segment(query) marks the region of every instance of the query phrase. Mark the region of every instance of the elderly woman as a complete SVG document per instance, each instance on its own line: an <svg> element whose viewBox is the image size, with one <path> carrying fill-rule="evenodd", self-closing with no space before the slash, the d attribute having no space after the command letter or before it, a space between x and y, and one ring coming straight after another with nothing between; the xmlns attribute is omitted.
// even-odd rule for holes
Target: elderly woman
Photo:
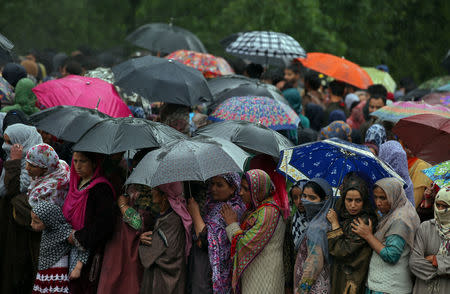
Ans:
<svg viewBox="0 0 450 294"><path fill-rule="evenodd" d="M194 198L189 198L188 210L192 217L195 231L194 243L191 253L189 270L191 277L190 293L230 293L231 289L231 271L232 267L230 255L230 250L231 244L227 237L225 229L226 225L220 213L221 208L226 204L230 206L237 214L239 220L246 209L242 200L239 195L241 179L238 173L229 173L213 177L209 181L209 186L206 203L204 209L204 217L201 216L200 209Z"/></svg>
<svg viewBox="0 0 450 294"><path fill-rule="evenodd" d="M450 187L446 187L441 189L436 196L434 207L435 218L422 223L417 231L414 244L409 261L409 266L411 271L416 278L413 294L423 293L438 294L450 293Z"/></svg>
<svg viewBox="0 0 450 294"><path fill-rule="evenodd" d="M268 174L262 170L255 169L247 171L241 182L240 195L248 208L239 226L237 215L229 205L223 205L222 214L227 225L226 231L231 243L231 253L233 262L232 281L232 287L235 293L284 293L283 244L286 226L283 220L282 212L272 197L275 189Z"/></svg>
<svg viewBox="0 0 450 294"><path fill-rule="evenodd" d="M373 192L375 204L379 212L382 216L379 221L374 234L372 232L374 226L370 219L368 226L364 221L360 219L355 220L352 224L352 231L365 240L373 250L372 256L370 261L366 293L411 293L413 284L410 274L408 264L410 252L414 245L414 238L415 232L420 223L419 218L413 206L407 199L401 182L394 178L385 178L376 182Z"/></svg>
<svg viewBox="0 0 450 294"><path fill-rule="evenodd" d="M0 282L0 293L30 293L32 288L37 269L39 247L40 241L40 233L33 232L30 227L31 219L31 209L28 200L27 190L31 180L26 168L26 162L25 157L28 150L33 146L42 142L42 138L34 127L28 126L21 124L15 124L7 127L4 133L4 143L2 147L7 156L0 179L0 274L2 278Z"/></svg>
<svg viewBox="0 0 450 294"><path fill-rule="evenodd" d="M69 191L66 197L63 207L63 214L74 230L68 239L69 243L75 246L80 250L89 250L90 254L88 262L83 267L81 273L80 278L70 281L70 292L74 294L81 293L96 293L102 261L104 247L106 242L112 235L114 227L114 202L115 196L113 187L101 173L101 163L97 154L85 152L74 152L71 166Z"/></svg>

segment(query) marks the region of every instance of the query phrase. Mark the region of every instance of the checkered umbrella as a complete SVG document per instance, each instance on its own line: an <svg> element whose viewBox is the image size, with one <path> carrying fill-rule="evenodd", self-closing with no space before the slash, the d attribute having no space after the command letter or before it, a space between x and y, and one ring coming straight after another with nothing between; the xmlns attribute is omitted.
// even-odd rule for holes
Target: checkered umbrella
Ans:
<svg viewBox="0 0 450 294"><path fill-rule="evenodd" d="M241 58L246 59L258 64L287 65L293 58L306 58L306 52L295 39L285 34L276 32L264 31L253 31L244 33L233 42L226 47L226 52Z"/></svg>

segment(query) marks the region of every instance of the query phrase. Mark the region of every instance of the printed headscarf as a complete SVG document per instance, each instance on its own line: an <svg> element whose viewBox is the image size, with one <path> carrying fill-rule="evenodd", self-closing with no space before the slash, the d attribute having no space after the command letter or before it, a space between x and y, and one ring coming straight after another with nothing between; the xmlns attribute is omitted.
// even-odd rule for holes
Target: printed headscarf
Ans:
<svg viewBox="0 0 450 294"><path fill-rule="evenodd" d="M348 141L351 136L352 129L350 127L346 122L342 121L335 121L333 122L327 126L321 129L320 134L320 138L321 140L333 138L335 137L343 140Z"/></svg>
<svg viewBox="0 0 450 294"><path fill-rule="evenodd" d="M275 187L272 182L269 176L265 171L258 169L252 169L245 173L245 176L248 182L249 188L253 209L255 209L267 198L271 197L275 191Z"/></svg>
<svg viewBox="0 0 450 294"><path fill-rule="evenodd" d="M450 255L450 208L443 210L438 210L436 205L436 201L442 201L449 205L450 205L450 186L446 186L448 187L441 188L437 194L435 199L434 210L435 219L437 227L438 232L442 240L440 246L439 250L439 254L445 255L446 256Z"/></svg>
<svg viewBox="0 0 450 294"><path fill-rule="evenodd" d="M365 137L365 142L367 143L371 143L375 144L379 148L381 144L385 143L387 138L385 129L382 125L378 124L373 124L367 131Z"/></svg>
<svg viewBox="0 0 450 294"><path fill-rule="evenodd" d="M54 149L49 145L42 143L33 147L27 152L26 161L30 164L37 167L47 169L47 171L41 176L31 180L28 190L28 199L31 206L34 207L38 202L43 200L51 202L61 207L64 203L65 198L69 188L70 173L70 169L65 161L60 160Z"/></svg>

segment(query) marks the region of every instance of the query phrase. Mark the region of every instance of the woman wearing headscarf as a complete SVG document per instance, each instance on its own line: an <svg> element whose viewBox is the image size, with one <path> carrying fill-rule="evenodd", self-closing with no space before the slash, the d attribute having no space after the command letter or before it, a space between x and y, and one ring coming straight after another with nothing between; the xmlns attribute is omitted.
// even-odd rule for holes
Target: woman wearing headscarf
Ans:
<svg viewBox="0 0 450 294"><path fill-rule="evenodd" d="M275 188L268 174L261 170L255 169L247 171L241 181L240 195L247 206L247 209L239 226L237 215L228 205L224 205L221 212L227 225L226 231L231 243L231 256L233 261L232 282L232 288L235 293L283 293L285 288L284 282L283 257L283 244L286 225L283 220L282 212L273 198Z"/></svg>
<svg viewBox="0 0 450 294"><path fill-rule="evenodd" d="M337 202L336 207L336 213L332 208L328 211L327 218L333 228L327 233L328 239L329 253L333 260L331 267L331 293L340 294L351 294L364 293L365 289L365 283L372 253L372 249L365 240L353 232L351 225L354 220L359 218L368 225L370 219L374 227L377 222L377 217L370 203L368 190L364 181L359 180L355 182L351 181L343 190L341 197Z"/></svg>
<svg viewBox="0 0 450 294"><path fill-rule="evenodd" d="M330 275L327 234L329 225L327 220L326 215L332 204L332 188L326 180L319 178L313 178L306 183L303 189L302 198L302 203L305 209L308 226L300 242L300 246L298 251L294 268L294 285L296 293L330 293Z"/></svg>
<svg viewBox="0 0 450 294"><path fill-rule="evenodd" d="M42 142L42 138L34 127L28 126L21 124L15 124L6 128L4 135L5 142L2 147L7 156L0 179L0 275L2 278L0 282L0 293L30 293L36 273L38 260L40 237L40 233L33 232L30 227L31 219L31 208L28 201L27 190L30 183L30 177L26 169L26 162L25 157L28 150L33 146Z"/></svg>
<svg viewBox="0 0 450 294"><path fill-rule="evenodd" d="M70 169L66 162L60 160L56 152L50 145L42 143L34 146L28 150L26 158L26 168L31 179L31 182L27 193L29 202L32 208L40 201L48 201L62 207L69 187Z"/></svg>
<svg viewBox="0 0 450 294"><path fill-rule="evenodd" d="M412 273L416 278L413 294L425 293L434 294L439 294L450 293L450 186L442 188L436 196L436 200L434 206L434 219L422 223L417 231L414 244L409 261L409 266Z"/></svg>
<svg viewBox="0 0 450 294"><path fill-rule="evenodd" d="M385 129L382 125L378 124L373 124L367 131L365 135L365 139L364 141L366 146L372 149L376 156L379 152L380 145L386 142L387 138Z"/></svg>
<svg viewBox="0 0 450 294"><path fill-rule="evenodd" d="M319 137L322 140L333 138L338 138L346 141L351 142L351 137L352 129L343 121L334 121L327 126L321 129Z"/></svg>
<svg viewBox="0 0 450 294"><path fill-rule="evenodd" d="M407 157L406 153L400 143L394 140L390 140L380 145L379 153L378 157L382 160L390 165L394 170L403 180L406 184L405 193L408 200L415 206L415 201L414 197L413 184L410 178L408 170L408 166Z"/></svg>
<svg viewBox="0 0 450 294"><path fill-rule="evenodd" d="M370 219L368 225L359 219L355 220L352 224L352 231L367 241L373 251L372 256L370 261L366 293L411 293L413 284L408 265L409 256L414 244L414 235L420 223L419 218L413 206L407 199L401 182L394 178L385 178L375 182L375 187L373 191L374 199L378 212L382 215L375 230L375 234L372 233L373 225Z"/></svg>
<svg viewBox="0 0 450 294"><path fill-rule="evenodd" d="M22 78L17 84L15 90L14 105L6 106L1 109L1 112L7 112L11 110L22 110L25 114L30 115L40 110L35 106L36 102L36 97L32 90L35 86L35 84L32 80L27 78Z"/></svg>
<svg viewBox="0 0 450 294"><path fill-rule="evenodd" d="M222 175L216 176L210 179L206 202L204 208L204 217L202 218L198 204L193 198L189 198L188 209L192 217L195 231L194 241L189 261L189 270L191 277L190 293L231 293L231 274L232 265L230 255L230 250L231 244L227 237L225 229L226 225L220 213L222 206L227 204L237 213L239 221L246 208L239 194L241 179L238 173L228 173Z"/></svg>
<svg viewBox="0 0 450 294"><path fill-rule="evenodd" d="M144 294L159 293L162 291L169 294L184 294L186 282L186 262L191 248L192 242L191 230L192 226L192 219L187 210L186 206L186 202L183 195L183 187L181 182L164 184L152 189L152 205L159 209L159 213L153 231L141 234L141 244L139 248L139 256L144 269L140 293Z"/></svg>
<svg viewBox="0 0 450 294"><path fill-rule="evenodd" d="M365 120L363 112L363 108L365 104L364 100L357 105L349 109L350 111L350 115L347 119L346 121L352 129L357 129L359 130L361 126L365 123Z"/></svg>
<svg viewBox="0 0 450 294"><path fill-rule="evenodd" d="M68 238L68 242L77 247L80 251L89 250L90 254L88 261L82 268L80 276L78 279L70 281L70 292L74 294L81 293L96 293L102 261L104 247L106 242L112 235L114 227L114 202L115 196L113 187L102 174L101 167L101 162L97 154L93 153L75 151L73 155L72 163L70 173L69 191L67 195L62 209L65 217L72 227L73 231Z"/></svg>
<svg viewBox="0 0 450 294"><path fill-rule="evenodd" d="M413 184L413 188L415 201L415 207L417 208L420 204L422 202L425 190L432 184L432 180L425 175L422 170L430 168L431 164L417 157L408 149L406 145L402 143L402 144L407 155L408 165L408 170L410 178Z"/></svg>

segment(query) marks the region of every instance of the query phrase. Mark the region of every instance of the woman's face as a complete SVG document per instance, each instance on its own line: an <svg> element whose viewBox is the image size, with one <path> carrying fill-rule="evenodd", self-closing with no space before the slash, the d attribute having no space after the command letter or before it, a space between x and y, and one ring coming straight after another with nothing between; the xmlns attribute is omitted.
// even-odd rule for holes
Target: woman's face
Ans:
<svg viewBox="0 0 450 294"><path fill-rule="evenodd" d="M446 202L439 200L435 203L437 209L440 210L446 210L448 211L449 207L450 209L450 204L449 206Z"/></svg>
<svg viewBox="0 0 450 294"><path fill-rule="evenodd" d="M4 142L7 144L12 145L11 141L8 135L6 134L3 135L4 139Z"/></svg>
<svg viewBox="0 0 450 294"><path fill-rule="evenodd" d="M32 179L34 179L43 175L44 175L47 170L46 168L41 168L32 164L28 162L26 162L26 169L29 175Z"/></svg>
<svg viewBox="0 0 450 294"><path fill-rule="evenodd" d="M297 186L296 186L292 188L291 192L291 196L294 203L294 204L300 212L304 212L305 210L301 201L302 195L303 192L301 188Z"/></svg>
<svg viewBox="0 0 450 294"><path fill-rule="evenodd" d="M162 192L157 188L153 188L151 191L152 200L152 204L161 205L163 203L164 197L164 193Z"/></svg>
<svg viewBox="0 0 450 294"><path fill-rule="evenodd" d="M309 187L306 187L303 191L302 195L302 199L304 199L313 202L321 202L321 200L319 195L315 193L313 189Z"/></svg>
<svg viewBox="0 0 450 294"><path fill-rule="evenodd" d="M355 190L350 190L346 192L345 201L345 207L349 214L353 216L358 215L361 211L363 207L363 200L359 191Z"/></svg>
<svg viewBox="0 0 450 294"><path fill-rule="evenodd" d="M76 173L83 179L86 180L92 178L93 174L94 174L95 166L93 162L87 157L83 154L79 152L74 152L73 157L73 162Z"/></svg>
<svg viewBox="0 0 450 294"><path fill-rule="evenodd" d="M377 187L373 190L374 200L378 210L383 214L385 214L389 212L391 208L391 204L389 202L387 198L387 196L383 189L379 188L381 187Z"/></svg>
<svg viewBox="0 0 450 294"><path fill-rule="evenodd" d="M232 197L232 195L234 195L236 188L230 185L223 177L216 176L211 179L210 186L210 191L211 195L215 201L226 201Z"/></svg>
<svg viewBox="0 0 450 294"><path fill-rule="evenodd" d="M244 176L241 181L241 188L239 194L245 204L251 204L251 197L248 182L246 178Z"/></svg>
<svg viewBox="0 0 450 294"><path fill-rule="evenodd" d="M44 230L45 229L45 225L44 224L36 214L32 211L31 212L31 226L33 230L39 232Z"/></svg>

